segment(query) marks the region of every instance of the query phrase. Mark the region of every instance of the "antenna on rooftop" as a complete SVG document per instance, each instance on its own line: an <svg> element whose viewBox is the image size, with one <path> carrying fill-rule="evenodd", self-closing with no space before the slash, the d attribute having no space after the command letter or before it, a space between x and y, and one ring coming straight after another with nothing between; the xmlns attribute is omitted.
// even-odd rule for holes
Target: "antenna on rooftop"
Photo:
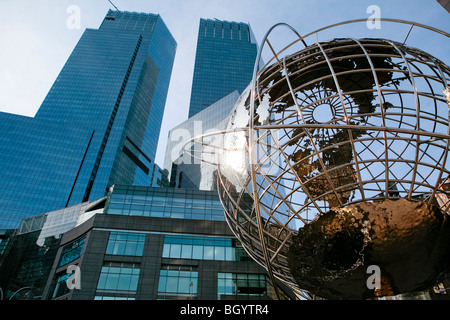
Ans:
<svg viewBox="0 0 450 320"><path fill-rule="evenodd" d="M117 10L119 10L114 4L111 0L108 0L111 5Z"/></svg>

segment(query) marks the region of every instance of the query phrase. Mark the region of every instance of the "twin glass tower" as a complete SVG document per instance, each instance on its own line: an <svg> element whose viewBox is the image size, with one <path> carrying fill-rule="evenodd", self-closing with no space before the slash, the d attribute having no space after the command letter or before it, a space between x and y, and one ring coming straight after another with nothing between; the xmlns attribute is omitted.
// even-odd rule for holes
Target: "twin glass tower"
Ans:
<svg viewBox="0 0 450 320"><path fill-rule="evenodd" d="M86 29L33 119L32 118L0 112L0 229L16 229L22 220L28 217L103 197L113 184L153 186L158 169L154 161L177 44L161 17L154 14L115 11L109 10L99 29ZM250 82L257 50L256 43L248 25L244 24L201 19L189 116L193 115L235 90L242 91Z"/></svg>
<svg viewBox="0 0 450 320"><path fill-rule="evenodd" d="M207 19L201 19L199 28L192 88L190 101L189 118L193 116L226 96L236 90L241 94L248 85L252 79L254 65L257 54L257 43L249 24Z"/></svg>

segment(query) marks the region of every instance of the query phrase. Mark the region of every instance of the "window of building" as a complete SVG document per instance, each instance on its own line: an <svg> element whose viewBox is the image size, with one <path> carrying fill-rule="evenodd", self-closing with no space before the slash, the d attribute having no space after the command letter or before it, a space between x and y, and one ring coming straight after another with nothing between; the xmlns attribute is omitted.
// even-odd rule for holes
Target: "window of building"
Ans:
<svg viewBox="0 0 450 320"><path fill-rule="evenodd" d="M120 232L111 232L110 235L106 251L106 254L117 255L139 256L143 255L144 244L145 240L145 234L138 233Z"/></svg>
<svg viewBox="0 0 450 320"><path fill-rule="evenodd" d="M140 267L139 264L133 263L126 263L106 262L102 268L97 287L97 293L102 292L104 293L117 291L118 292L136 292L137 289L140 271Z"/></svg>
<svg viewBox="0 0 450 320"><path fill-rule="evenodd" d="M59 266L62 266L71 262L77 259L81 256L82 251L85 241L85 236L82 237L65 246L62 250Z"/></svg>
<svg viewBox="0 0 450 320"><path fill-rule="evenodd" d="M267 291L267 284L266 275L262 274L246 274L224 273L218 273L218 299L222 299L226 297L223 296L265 296Z"/></svg>
<svg viewBox="0 0 450 320"><path fill-rule="evenodd" d="M135 297L130 297L112 296L103 296L99 295L101 296L96 296L95 295L94 300L135 300Z"/></svg>
<svg viewBox="0 0 450 320"><path fill-rule="evenodd" d="M207 260L234 261L240 261L247 260L248 256L235 239L224 238L189 236L177 236L167 235L164 237L163 258L170 258L192 259Z"/></svg>
<svg viewBox="0 0 450 320"><path fill-rule="evenodd" d="M70 292L70 291L67 285L67 282L68 278L72 275L67 273L67 274L60 275L57 279L55 289L54 289L52 298L56 298L61 296Z"/></svg>
<svg viewBox="0 0 450 320"><path fill-rule="evenodd" d="M6 247L8 243L8 238L0 238L0 255L2 255L5 251Z"/></svg>
<svg viewBox="0 0 450 320"><path fill-rule="evenodd" d="M134 187L123 188L122 186L116 186L110 195L105 208L105 213L111 214L156 217L160 217L186 219L194 219L220 221L225 221L224 211L220 201L215 193L214 197L210 192L194 193L189 190L178 189L158 190L141 190Z"/></svg>
<svg viewBox="0 0 450 320"><path fill-rule="evenodd" d="M160 275L158 289L158 298L163 299L194 299L197 295L198 273L192 266L164 266L160 271Z"/></svg>

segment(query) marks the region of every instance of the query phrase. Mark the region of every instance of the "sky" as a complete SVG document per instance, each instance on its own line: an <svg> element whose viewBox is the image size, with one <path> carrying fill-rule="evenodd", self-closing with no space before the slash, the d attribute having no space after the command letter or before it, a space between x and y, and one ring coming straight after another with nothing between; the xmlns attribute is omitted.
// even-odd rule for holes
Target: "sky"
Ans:
<svg viewBox="0 0 450 320"><path fill-rule="evenodd" d="M367 23L352 24L332 29L306 40L311 44L318 39L322 41L340 37L382 37L403 42L408 34L410 25L397 25L382 21L377 26L373 19L378 13L381 18L401 19L424 24L450 33L450 14L435 0L111 0L119 10L160 14L178 44L160 137L156 160L157 165L163 166L168 131L187 119L192 81L199 23L200 18L206 18L249 23L259 44L269 29L277 23L287 23L303 35L332 24L354 19L370 19ZM0 22L0 111L33 117L37 111L69 56L86 28L98 28L109 9L115 9L108 0L0 0L0 11L2 15ZM441 35L415 27L408 36L406 44L423 49L450 65L450 39ZM284 29L273 33L270 39L275 48L281 48L292 40L292 34Z"/></svg>

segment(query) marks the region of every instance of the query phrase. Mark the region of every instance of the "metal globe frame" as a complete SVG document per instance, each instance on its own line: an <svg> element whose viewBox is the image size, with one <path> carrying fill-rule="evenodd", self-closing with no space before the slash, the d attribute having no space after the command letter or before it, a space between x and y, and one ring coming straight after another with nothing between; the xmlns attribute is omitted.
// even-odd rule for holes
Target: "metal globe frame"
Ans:
<svg viewBox="0 0 450 320"><path fill-rule="evenodd" d="M449 111L450 105L450 68L441 61L423 51L404 45L414 27L430 30L445 38L450 38L450 34L441 30L413 22L395 19L379 19L382 21L409 25L410 29L404 41L400 42L384 39L365 39L341 38L307 45L305 40L323 31L343 25L366 22L366 19L357 19L331 25L302 36L292 27L283 23L275 25L264 36L254 67L253 80L240 99L240 106L245 108L249 121L243 126L234 126L232 113L228 129L193 137L184 147L184 151L194 157L218 167L217 186L228 224L249 255L267 270L279 298L276 279L287 285L301 298L311 299L312 295L297 285L290 272L286 256L291 237L301 228L334 207L342 207L363 202L403 198L437 204L444 213L449 213L448 190L443 187L450 177L450 163L447 158L450 148ZM236 150L245 155L244 170L235 174L243 174L244 182L238 187L227 171L223 158ZM278 27L286 27L298 38L277 53L267 38ZM272 53L272 58L260 68L259 62L266 43ZM246 145L227 145L225 137L239 137L245 137ZM286 52L298 45L303 47L286 56ZM222 143L210 143L213 139L219 137ZM205 154L214 155L205 160ZM234 116L240 111L235 108Z"/></svg>

